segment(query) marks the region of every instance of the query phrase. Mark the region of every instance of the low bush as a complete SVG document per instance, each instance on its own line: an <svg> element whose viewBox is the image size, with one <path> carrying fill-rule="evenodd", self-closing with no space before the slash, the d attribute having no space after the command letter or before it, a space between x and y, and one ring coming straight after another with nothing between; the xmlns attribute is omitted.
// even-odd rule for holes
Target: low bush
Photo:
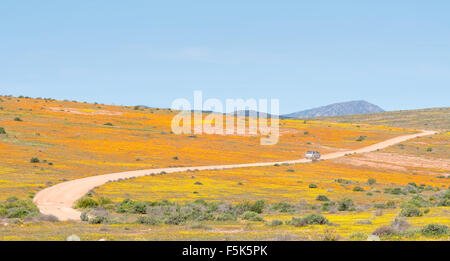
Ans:
<svg viewBox="0 0 450 261"><path fill-rule="evenodd" d="M260 214L262 213L266 204L264 200L259 200L252 203L251 203L247 201L239 203L235 206L235 211L236 209L237 214L241 214L247 211L251 211Z"/></svg>
<svg viewBox="0 0 450 261"><path fill-rule="evenodd" d="M355 186L353 189L354 192L362 192L365 190L363 188L359 186Z"/></svg>
<svg viewBox="0 0 450 261"><path fill-rule="evenodd" d="M150 216L139 216L136 221L137 224L155 225L161 223L161 221L154 217Z"/></svg>
<svg viewBox="0 0 450 261"><path fill-rule="evenodd" d="M6 132L4 128L2 127L0 127L0 134L6 134Z"/></svg>
<svg viewBox="0 0 450 261"><path fill-rule="evenodd" d="M243 214L241 218L244 220L255 221L264 221L264 220L257 212L249 211L247 211L244 213Z"/></svg>
<svg viewBox="0 0 450 261"><path fill-rule="evenodd" d="M448 227L446 225L434 224L428 224L421 229L421 233L427 236L438 236L447 234L449 231Z"/></svg>
<svg viewBox="0 0 450 261"><path fill-rule="evenodd" d="M279 226L283 224L284 223L280 220L272 220L270 224L270 226Z"/></svg>
<svg viewBox="0 0 450 261"><path fill-rule="evenodd" d="M292 217L291 221L289 223L294 226L301 227L299 226L314 225L320 225L329 224L329 221L323 216L319 214L313 213L301 218Z"/></svg>
<svg viewBox="0 0 450 261"><path fill-rule="evenodd" d="M99 203L94 199L90 197L84 197L76 201L74 209L80 209L93 208L99 206Z"/></svg>
<svg viewBox="0 0 450 261"><path fill-rule="evenodd" d="M176 212L178 213L174 213L167 217L167 219L165 221L166 224L175 225L180 225L185 224L187 220L187 216L180 214L182 213Z"/></svg>
<svg viewBox="0 0 450 261"><path fill-rule="evenodd" d="M374 185L376 183L376 179L372 178L369 178L367 183L369 184L367 185Z"/></svg>
<svg viewBox="0 0 450 261"><path fill-rule="evenodd" d="M318 195L316 198L317 201L330 201L329 198L324 195Z"/></svg>
<svg viewBox="0 0 450 261"><path fill-rule="evenodd" d="M323 202L321 206L321 210L324 211L330 211L332 205L333 207L334 203L334 202L325 201L327 202Z"/></svg>
<svg viewBox="0 0 450 261"><path fill-rule="evenodd" d="M366 136L360 136L355 140L357 141L361 142L359 141L364 141L366 138Z"/></svg>
<svg viewBox="0 0 450 261"><path fill-rule="evenodd" d="M119 204L117 210L115 210L119 213L125 213L142 214L146 214L147 210L147 207L145 203L144 202L134 201L130 199L125 199Z"/></svg>
<svg viewBox="0 0 450 261"><path fill-rule="evenodd" d="M34 157L30 159L30 163L39 163L40 161L38 158Z"/></svg>
<svg viewBox="0 0 450 261"><path fill-rule="evenodd" d="M216 219L218 221L233 221L237 220L237 219L236 215L232 214L233 213L225 212L227 213L222 213L217 216Z"/></svg>
<svg viewBox="0 0 450 261"><path fill-rule="evenodd" d="M105 224L109 223L109 219L107 217L103 216L97 216L91 219L89 219L89 223L92 224Z"/></svg>
<svg viewBox="0 0 450 261"><path fill-rule="evenodd" d="M80 216L81 221L85 221L85 222L89 221L89 216L88 218L87 212L82 212Z"/></svg>
<svg viewBox="0 0 450 261"><path fill-rule="evenodd" d="M423 216L423 212L417 207L413 205L405 205L400 212L400 216L405 217L416 217Z"/></svg>
<svg viewBox="0 0 450 261"><path fill-rule="evenodd" d="M360 232L356 232L358 233L355 233L350 236L350 240L362 241L366 241L368 239L368 235L364 233Z"/></svg>
<svg viewBox="0 0 450 261"><path fill-rule="evenodd" d="M23 200L19 199L16 197L11 197L0 203L0 217L15 218L23 219L23 218L36 216L39 214L39 210L35 204L30 200L29 199Z"/></svg>
<svg viewBox="0 0 450 261"><path fill-rule="evenodd" d="M307 225L306 221L302 218L300 218L292 217L290 222L289 223L290 225L298 227L306 226Z"/></svg>
<svg viewBox="0 0 450 261"><path fill-rule="evenodd" d="M334 180L338 183L343 184L352 184L352 181L347 180L339 178L339 179Z"/></svg>
<svg viewBox="0 0 450 261"><path fill-rule="evenodd" d="M338 205L337 207L339 211L349 211L353 209L354 205L354 203L352 199L344 199L340 201L338 201Z"/></svg>
<svg viewBox="0 0 450 261"><path fill-rule="evenodd" d="M316 188L319 187L315 184L309 184L309 188Z"/></svg>
<svg viewBox="0 0 450 261"><path fill-rule="evenodd" d="M272 204L271 208L276 211L278 211L282 213L286 213L291 212L294 210L294 206L288 203L284 202L280 202Z"/></svg>
<svg viewBox="0 0 450 261"><path fill-rule="evenodd" d="M337 233L335 229L329 228L325 228L321 236L321 240L324 241L338 241L340 239L340 235Z"/></svg>
<svg viewBox="0 0 450 261"><path fill-rule="evenodd" d="M327 224L330 222L323 216L319 214L313 213L308 215L303 218L306 224L313 225L322 225Z"/></svg>
<svg viewBox="0 0 450 261"><path fill-rule="evenodd" d="M406 203L405 202L404 206L409 205L411 205L420 208L425 207L429 205L429 203L420 196L416 195L410 200Z"/></svg>
<svg viewBox="0 0 450 261"><path fill-rule="evenodd" d="M390 226L381 226L377 228L372 234L378 236L386 236L396 234L396 232L394 228Z"/></svg>
<svg viewBox="0 0 450 261"><path fill-rule="evenodd" d="M407 193L407 192L402 190L402 189L398 187L396 188L386 188L384 189L384 193L392 194L395 195L399 195L401 194L406 195Z"/></svg>
<svg viewBox="0 0 450 261"><path fill-rule="evenodd" d="M262 213L264 208L266 204L264 200L259 200L255 202L251 205L250 210L251 211L261 214Z"/></svg>

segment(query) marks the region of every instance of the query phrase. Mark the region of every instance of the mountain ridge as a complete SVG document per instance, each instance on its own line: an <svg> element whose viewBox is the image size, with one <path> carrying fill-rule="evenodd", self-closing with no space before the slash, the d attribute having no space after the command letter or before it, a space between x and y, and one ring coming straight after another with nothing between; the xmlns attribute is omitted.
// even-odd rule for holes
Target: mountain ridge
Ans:
<svg viewBox="0 0 450 261"><path fill-rule="evenodd" d="M319 117L340 116L345 115L360 114L382 112L386 111L380 107L374 104L368 102L364 100L356 100L345 102L335 103L324 106L314 108L283 115L281 115L285 118L306 118Z"/></svg>

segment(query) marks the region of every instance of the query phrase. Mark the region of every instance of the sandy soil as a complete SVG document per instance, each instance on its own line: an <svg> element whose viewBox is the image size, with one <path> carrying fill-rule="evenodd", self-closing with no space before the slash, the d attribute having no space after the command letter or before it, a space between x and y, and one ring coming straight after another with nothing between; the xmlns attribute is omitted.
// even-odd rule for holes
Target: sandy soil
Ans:
<svg viewBox="0 0 450 261"><path fill-rule="evenodd" d="M371 153L363 154L358 157L344 158L337 160L337 162L350 164L356 166L368 166L368 167L388 169L402 171L407 171L409 167L416 168L448 170L450 171L450 159L425 158L414 156L400 155L395 153L375 152Z"/></svg>
<svg viewBox="0 0 450 261"><path fill-rule="evenodd" d="M183 172L193 170L214 170L249 167L270 166L276 164L281 164L285 163L294 164L311 162L306 159L299 159L290 161L274 162L251 163L245 164L219 165L191 167L181 167L141 170L101 175L78 179L62 183L56 185L45 189L36 194L33 200L43 214L50 214L55 216L60 220L80 220L80 212L72 208L75 202L91 190L108 182L116 181L120 179L130 178L178 172ZM362 148L354 150L329 153L322 156L323 160L335 159L350 154L371 152L417 137L435 134L435 131L424 131L420 133L401 136Z"/></svg>

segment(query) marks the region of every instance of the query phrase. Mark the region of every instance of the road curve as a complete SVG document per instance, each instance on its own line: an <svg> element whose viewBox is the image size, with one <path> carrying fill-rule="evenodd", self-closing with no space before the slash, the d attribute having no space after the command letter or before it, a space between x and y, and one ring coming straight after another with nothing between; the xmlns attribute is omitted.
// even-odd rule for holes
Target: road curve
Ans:
<svg viewBox="0 0 450 261"><path fill-rule="evenodd" d="M168 173L181 172L192 170L215 170L250 167L269 166L276 164L281 164L285 163L294 164L311 162L310 160L302 159L288 161L255 163L205 166L189 167L181 167L165 168L142 170L123 172L94 176L78 179L61 183L45 189L37 193L33 200L38 207L41 213L56 216L60 221L73 220L80 220L80 212L72 208L75 202L91 190L108 182L112 181L116 181L120 179L131 178ZM406 135L394 138L359 149L346 151L336 152L323 155L321 158L325 160L341 157L347 154L362 153L374 151L385 148L398 143L417 137L435 134L435 131L422 131L421 133Z"/></svg>

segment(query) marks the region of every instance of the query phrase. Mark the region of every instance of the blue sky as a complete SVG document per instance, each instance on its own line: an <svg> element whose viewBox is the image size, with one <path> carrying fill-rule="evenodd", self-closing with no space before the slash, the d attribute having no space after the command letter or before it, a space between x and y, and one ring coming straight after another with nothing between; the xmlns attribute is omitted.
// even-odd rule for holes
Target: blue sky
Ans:
<svg viewBox="0 0 450 261"><path fill-rule="evenodd" d="M175 98L193 99L193 90L202 90L205 98L279 98L281 112L286 113L337 102L363 99L389 110L450 106L450 1L231 1L81 1L32 1L2 0L0 4L0 93L127 105L143 104L158 107L169 107Z"/></svg>

